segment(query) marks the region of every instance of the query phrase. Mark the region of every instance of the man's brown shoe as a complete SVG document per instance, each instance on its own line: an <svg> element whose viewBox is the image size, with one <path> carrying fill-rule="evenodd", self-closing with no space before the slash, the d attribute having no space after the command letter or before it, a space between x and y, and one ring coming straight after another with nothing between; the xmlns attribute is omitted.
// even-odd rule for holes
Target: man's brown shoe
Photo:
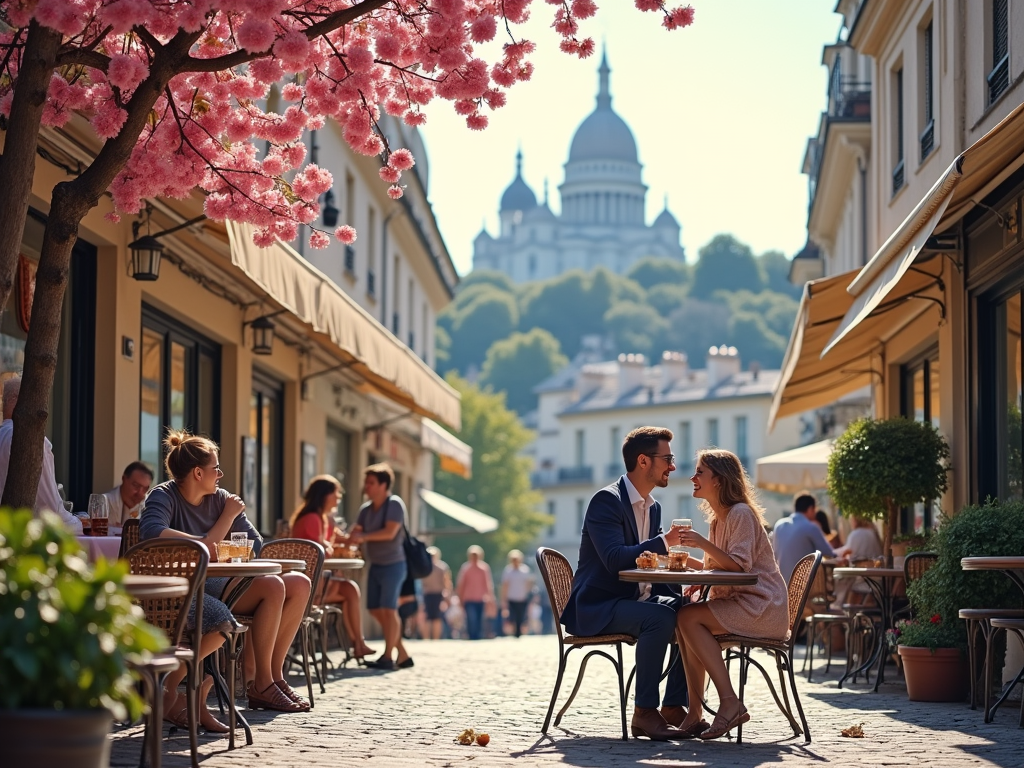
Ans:
<svg viewBox="0 0 1024 768"><path fill-rule="evenodd" d="M682 706L671 706L667 705L661 707L660 713L668 724L678 729L687 715L687 709Z"/></svg>
<svg viewBox="0 0 1024 768"><path fill-rule="evenodd" d="M668 724L657 708L642 708L636 707L634 711L631 723L631 730L633 737L637 738L643 736L656 741L665 741L680 738L679 731Z"/></svg>

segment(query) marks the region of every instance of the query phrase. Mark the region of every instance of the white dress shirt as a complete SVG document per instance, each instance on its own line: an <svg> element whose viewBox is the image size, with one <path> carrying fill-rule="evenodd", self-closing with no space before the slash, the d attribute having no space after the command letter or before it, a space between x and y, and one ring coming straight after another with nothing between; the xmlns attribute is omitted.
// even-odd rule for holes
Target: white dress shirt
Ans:
<svg viewBox="0 0 1024 768"><path fill-rule="evenodd" d="M82 535L82 522L65 509L58 492L55 477L54 458L50 441L44 437L44 447L41 472L34 509L36 514L45 509L50 510L58 514L69 528L77 535ZM13 430L13 420L7 419L0 424L0 498L5 488L10 459Z"/></svg>
<svg viewBox="0 0 1024 768"><path fill-rule="evenodd" d="M122 527L125 521L132 517L139 517L144 503L144 501L132 508L127 507L121 496L121 487L120 485L102 494L107 501L108 513L108 525L114 527Z"/></svg>
<svg viewBox="0 0 1024 768"><path fill-rule="evenodd" d="M631 482L627 475L623 477L631 505L635 516L639 543L647 540L650 525L649 512L655 501L652 496L643 497ZM651 595L652 584L648 582L639 583L640 591L639 601L646 601ZM667 540L662 533L661 537L667 548Z"/></svg>

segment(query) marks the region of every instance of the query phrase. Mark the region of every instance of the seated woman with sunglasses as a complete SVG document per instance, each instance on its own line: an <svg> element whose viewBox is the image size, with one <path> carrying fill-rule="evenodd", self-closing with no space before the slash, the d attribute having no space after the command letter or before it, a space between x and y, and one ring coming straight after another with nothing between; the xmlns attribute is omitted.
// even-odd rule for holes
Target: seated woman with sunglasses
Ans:
<svg viewBox="0 0 1024 768"><path fill-rule="evenodd" d="M334 557L334 545L344 543L344 538L335 526L333 518L343 490L337 479L329 475L322 475L313 478L305 492L303 503L293 514L290 520L291 535L296 538L302 538L317 542L324 546L327 557ZM361 595L358 585L351 580L333 576L326 584L323 594L317 601L322 604L343 604L342 616L348 636L353 645L352 656L361 662L365 656L377 653L367 646L363 635L361 611Z"/></svg>
<svg viewBox="0 0 1024 768"><path fill-rule="evenodd" d="M256 555L262 545L262 538L244 514L245 505L242 499L218 486L223 473L219 465L219 448L213 441L181 431L170 431L165 441L167 451L165 467L172 479L153 488L148 496L140 522L141 538L175 537L199 540L211 551L211 559L216 559L216 543L229 537L230 531L245 532L253 541ZM281 576L262 576L253 579L250 586L234 605L233 610L253 617L246 644L245 675L249 708L288 712L307 711L310 705L284 681L283 664L304 614L311 587L310 580L302 573L289 573ZM219 598L225 593L228 579L207 579L204 621L210 598Z"/></svg>

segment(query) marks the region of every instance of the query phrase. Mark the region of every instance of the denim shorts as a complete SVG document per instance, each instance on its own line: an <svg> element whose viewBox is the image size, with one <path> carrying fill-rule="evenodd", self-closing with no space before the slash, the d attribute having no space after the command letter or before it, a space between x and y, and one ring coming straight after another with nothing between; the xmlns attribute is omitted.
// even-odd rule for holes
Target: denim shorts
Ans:
<svg viewBox="0 0 1024 768"><path fill-rule="evenodd" d="M397 609L400 591L407 574L407 565L404 560L397 563L386 565L371 565L367 577L366 593L368 610L379 609Z"/></svg>

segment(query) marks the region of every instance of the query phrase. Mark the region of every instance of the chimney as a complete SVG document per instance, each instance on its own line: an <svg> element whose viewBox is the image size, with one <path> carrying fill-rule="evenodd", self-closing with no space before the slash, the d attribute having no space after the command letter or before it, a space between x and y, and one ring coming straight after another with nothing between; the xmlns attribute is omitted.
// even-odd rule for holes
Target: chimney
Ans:
<svg viewBox="0 0 1024 768"><path fill-rule="evenodd" d="M620 354L618 358L619 378L619 393L620 397L637 388L645 383L645 358L643 354Z"/></svg>
<svg viewBox="0 0 1024 768"><path fill-rule="evenodd" d="M606 378L598 366L592 365L586 365L581 368L577 378L576 385L579 398L582 399L600 389Z"/></svg>
<svg viewBox="0 0 1024 768"><path fill-rule="evenodd" d="M761 366L759 362L753 360L748 367L750 372L752 376L752 381L757 381L761 370Z"/></svg>
<svg viewBox="0 0 1024 768"><path fill-rule="evenodd" d="M663 391L669 389L677 383L685 380L687 373L687 358L686 353L666 351L662 355L661 365L662 383L662 387Z"/></svg>
<svg viewBox="0 0 1024 768"><path fill-rule="evenodd" d="M709 389L714 388L724 381L739 373L741 368L738 350L733 346L722 345L718 347L711 346L708 353L706 369Z"/></svg>

